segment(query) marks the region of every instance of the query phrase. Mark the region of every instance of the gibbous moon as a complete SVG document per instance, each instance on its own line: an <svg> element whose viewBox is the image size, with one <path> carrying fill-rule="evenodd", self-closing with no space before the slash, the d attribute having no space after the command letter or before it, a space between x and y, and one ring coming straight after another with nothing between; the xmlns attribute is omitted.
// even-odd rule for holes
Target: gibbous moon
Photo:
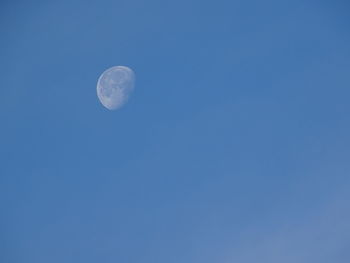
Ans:
<svg viewBox="0 0 350 263"><path fill-rule="evenodd" d="M115 66L108 69L102 73L98 80L97 85L97 95L100 101L107 109L111 110L115 110L122 107L127 101L134 88L135 79L135 75L133 71L129 68L125 66Z"/></svg>

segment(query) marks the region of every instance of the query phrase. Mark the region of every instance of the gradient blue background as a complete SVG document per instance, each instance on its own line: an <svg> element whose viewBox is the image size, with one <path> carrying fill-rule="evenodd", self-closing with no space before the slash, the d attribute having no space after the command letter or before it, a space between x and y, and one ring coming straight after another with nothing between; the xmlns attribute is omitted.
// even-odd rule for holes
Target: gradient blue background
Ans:
<svg viewBox="0 0 350 263"><path fill-rule="evenodd" d="M151 263L233 263L271 263L350 262L350 104L350 5L345 1L266 0L204 1L195 0L163 1L158 0L82 1L14 1L1 1L0 11L0 263L136 262ZM136 89L128 104L119 111L108 111L98 102L95 89L98 77L107 67L126 64L136 72Z"/></svg>

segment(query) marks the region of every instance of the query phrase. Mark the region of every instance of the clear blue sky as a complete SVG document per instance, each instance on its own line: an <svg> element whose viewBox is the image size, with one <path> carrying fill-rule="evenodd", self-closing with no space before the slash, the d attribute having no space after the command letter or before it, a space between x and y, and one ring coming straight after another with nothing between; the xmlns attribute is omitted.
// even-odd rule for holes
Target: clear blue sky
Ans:
<svg viewBox="0 0 350 263"><path fill-rule="evenodd" d="M221 0L217 1L191 0L165 1L161 0L41 1L1 1L0 11L0 263L113 263L118 262L141 263L330 263L350 263L350 103L350 5L347 1L271 0ZM124 64L136 72L136 88L128 104L118 111L108 111L99 102L96 95L96 81L105 68Z"/></svg>

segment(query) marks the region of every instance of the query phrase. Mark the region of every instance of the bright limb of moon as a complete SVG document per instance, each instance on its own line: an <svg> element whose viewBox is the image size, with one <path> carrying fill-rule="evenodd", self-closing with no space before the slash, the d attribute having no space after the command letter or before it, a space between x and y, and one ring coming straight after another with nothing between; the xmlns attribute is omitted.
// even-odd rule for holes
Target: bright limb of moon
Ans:
<svg viewBox="0 0 350 263"><path fill-rule="evenodd" d="M110 110L114 110L119 108L123 106L127 101L134 88L135 78L135 73L129 68L125 66L115 66L108 69L102 73L98 80L97 85L97 95L99 99L103 106Z"/></svg>

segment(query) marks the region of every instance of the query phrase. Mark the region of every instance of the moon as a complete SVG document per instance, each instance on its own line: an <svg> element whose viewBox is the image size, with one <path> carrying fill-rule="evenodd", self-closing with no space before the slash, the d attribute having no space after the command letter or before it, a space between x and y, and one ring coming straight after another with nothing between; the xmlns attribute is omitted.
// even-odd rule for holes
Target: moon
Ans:
<svg viewBox="0 0 350 263"><path fill-rule="evenodd" d="M115 110L121 108L127 102L129 97L134 89L135 78L135 74L132 69L125 66L114 66L104 71L99 78L97 84L97 95L99 99L103 106L110 110Z"/></svg>

